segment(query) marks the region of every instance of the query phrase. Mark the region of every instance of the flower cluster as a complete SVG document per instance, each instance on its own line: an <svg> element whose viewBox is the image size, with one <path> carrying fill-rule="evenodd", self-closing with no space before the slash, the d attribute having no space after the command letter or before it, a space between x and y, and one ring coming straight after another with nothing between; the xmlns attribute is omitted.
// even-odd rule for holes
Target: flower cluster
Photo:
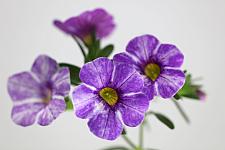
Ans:
<svg viewBox="0 0 225 150"><path fill-rule="evenodd" d="M154 114L159 120L172 129L175 128L173 124L168 118L161 114L152 111L148 112L149 105L156 95L164 99L172 99L184 116L184 113L178 105L178 100L184 97L201 100L205 99L205 95L200 86L193 83L190 75L181 70L184 58L182 53L174 44L163 44L154 36L149 34L138 36L129 41L124 52L114 55L113 59L107 58L113 50L113 45L109 45L103 48L100 45L100 40L111 34L115 27L114 18L103 9L96 9L92 11L87 11L78 16L70 18L63 22L58 20L54 21L55 26L67 34L71 35L76 41L81 50L84 57L85 63L81 68L71 64L65 63L58 63L53 59L45 55L40 55L35 61L30 71L19 73L8 78L8 92L13 102L12 119L16 124L23 126L28 126L33 124L37 121L38 124L44 126L48 125L67 109L74 108L75 115L80 118L88 120L88 127L93 134L101 138L109 140L114 140L122 134L125 130L125 126L135 127L141 124L149 114ZM69 94L71 86L76 86L70 98ZM138 148L131 144L134 149L142 149L142 145ZM84 51L86 47L89 51Z"/></svg>

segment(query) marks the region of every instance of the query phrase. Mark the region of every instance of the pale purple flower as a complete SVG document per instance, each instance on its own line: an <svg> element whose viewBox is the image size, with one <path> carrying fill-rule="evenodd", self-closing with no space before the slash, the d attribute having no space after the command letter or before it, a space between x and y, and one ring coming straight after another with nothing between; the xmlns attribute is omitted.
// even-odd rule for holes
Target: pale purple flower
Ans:
<svg viewBox="0 0 225 150"><path fill-rule="evenodd" d="M132 64L145 78L145 86L144 91L149 97L149 99L152 99L154 95L158 95L164 98L170 98L174 96L183 85L185 81L185 75L180 68L183 62L184 56L176 46L171 44L160 44L157 38L151 35L141 35L143 36L136 37L129 42L126 48L126 52L115 55L113 59L115 61L128 64Z"/></svg>
<svg viewBox="0 0 225 150"><path fill-rule="evenodd" d="M35 61L31 69L31 71L27 71L16 74L12 76L8 79L8 92L12 99L13 103L13 107L11 115L13 121L17 124L23 126L28 126L33 124L37 121L38 124L43 126L48 125L60 115L65 110L66 106L64 99L69 93L70 89L70 76L68 68L60 68L55 60L45 55L40 55Z"/></svg>
<svg viewBox="0 0 225 150"><path fill-rule="evenodd" d="M79 15L68 19L66 21L62 22L58 20L55 20L54 23L56 27L57 27L64 32L70 35L78 37L82 40L87 43L90 43L92 39L91 38L92 34L95 34L97 39L101 39L108 36L114 30L115 26L113 19L114 18L103 9L99 8L91 11L86 11Z"/></svg>
<svg viewBox="0 0 225 150"><path fill-rule="evenodd" d="M144 84L143 78L131 65L121 64L116 63L106 58L98 58L93 61L88 63L83 66L80 72L80 78L83 83L76 88L73 93L73 104L75 108L75 113L77 117L84 119L89 119L88 124L90 131L99 137L105 139L109 140L113 140L117 138L122 132L123 128L122 121L126 126L134 127L138 125L143 121L145 113L149 105L149 101L146 95L141 92Z"/></svg>

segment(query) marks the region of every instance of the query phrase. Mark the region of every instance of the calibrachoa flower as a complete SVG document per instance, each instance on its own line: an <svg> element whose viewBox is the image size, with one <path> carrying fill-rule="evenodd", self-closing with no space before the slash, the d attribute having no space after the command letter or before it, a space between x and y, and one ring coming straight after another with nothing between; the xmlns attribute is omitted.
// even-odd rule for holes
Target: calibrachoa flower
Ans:
<svg viewBox="0 0 225 150"><path fill-rule="evenodd" d="M126 48L126 52L115 55L113 59L115 61L134 65L137 70L143 75L145 76L145 86L144 90L147 95L149 95L149 98L152 99L154 95L159 95L163 98L170 98L176 94L178 90L182 87L185 81L185 77L184 73L180 69L183 62L184 56L175 45L169 44L160 44L157 38L151 35L141 35L143 36L136 37L129 42Z"/></svg>
<svg viewBox="0 0 225 150"><path fill-rule="evenodd" d="M82 40L87 44L90 44L92 41L92 34L95 34L97 39L101 39L107 36L112 32L115 27L115 24L113 20L113 17L104 10L99 8L91 11L86 11L81 14L78 16L67 19L65 22L60 22L62 21L56 20L54 22L55 26L56 26L61 30L66 33L70 35L79 37Z"/></svg>
<svg viewBox="0 0 225 150"><path fill-rule="evenodd" d="M68 68L59 68L59 67L56 61L49 57L44 55L40 55L35 61L32 67L31 71L22 72L14 75L9 78L8 83L8 92L12 99L14 104L11 116L13 121L17 124L23 126L27 126L32 125L36 120L38 124L43 126L48 125L55 119L65 110L66 106L64 99L64 97L68 95L70 90L70 77Z"/></svg>
<svg viewBox="0 0 225 150"><path fill-rule="evenodd" d="M132 127L139 125L144 119L144 115L149 105L149 101L146 95L141 92L144 84L143 78L131 65L121 64L116 63L111 60L102 57L88 63L83 66L80 72L80 78L83 83L76 88L73 93L73 104L75 108L75 113L77 117L84 119L89 119L88 124L90 131L99 137L104 139L111 140L115 139L122 133L123 127L121 119L125 125Z"/></svg>

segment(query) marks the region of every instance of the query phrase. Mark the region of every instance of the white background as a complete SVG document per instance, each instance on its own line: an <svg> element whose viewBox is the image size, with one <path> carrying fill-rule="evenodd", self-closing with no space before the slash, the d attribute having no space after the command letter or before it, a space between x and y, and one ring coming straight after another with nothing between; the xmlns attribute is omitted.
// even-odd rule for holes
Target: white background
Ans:
<svg viewBox="0 0 225 150"><path fill-rule="evenodd" d="M145 143L146 147L157 148L161 150L225 150L225 98L224 100L225 73L225 1L221 0L188 0L184 1L180 0L35 0L0 0L0 113L0 150L92 150L98 150L101 148L112 145L125 144L123 140L119 138L115 141L111 142L100 139L91 134L86 124L86 120L82 120L75 117L73 112L67 112L63 114L55 121L50 126L42 127L35 125L25 128L15 125L11 120L10 116L12 103L6 89L7 78L11 75L15 73L30 69L31 65L36 57L40 54L47 54L61 62L69 62L81 66L82 62L81 53L73 40L56 29L52 24L52 20L57 18L63 20L71 16L76 15L85 10L102 7L114 15L117 24L117 28L112 36L104 41L104 44L115 43L116 53L124 51L126 45L129 40L135 36L148 33L157 36L161 42L175 44L181 49L185 56L185 61L183 69L187 69L193 73L195 77L203 76L204 89L209 93L206 102L200 102L189 100L182 101L181 104L184 108L191 119L191 124L187 125L182 118L170 100L159 100L151 104L150 109L164 113L172 119L176 126L175 130L170 130L153 117L150 118L151 129L145 131ZM132 128L128 130L128 136L137 142L137 128Z"/></svg>

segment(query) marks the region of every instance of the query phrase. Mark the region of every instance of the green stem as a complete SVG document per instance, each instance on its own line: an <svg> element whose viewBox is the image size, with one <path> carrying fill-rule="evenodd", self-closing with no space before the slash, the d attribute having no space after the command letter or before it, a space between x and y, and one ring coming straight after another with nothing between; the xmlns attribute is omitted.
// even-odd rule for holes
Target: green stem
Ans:
<svg viewBox="0 0 225 150"><path fill-rule="evenodd" d="M172 100L180 113L184 119L187 123L190 123L190 121L188 117L180 105L177 101L177 100L174 99Z"/></svg>
<svg viewBox="0 0 225 150"><path fill-rule="evenodd" d="M142 150L143 149L143 145L144 131L144 124L143 122L140 126L139 131L139 148Z"/></svg>
<svg viewBox="0 0 225 150"><path fill-rule="evenodd" d="M125 135L122 135L122 137L132 148L136 149L137 148L133 142Z"/></svg>
<svg viewBox="0 0 225 150"><path fill-rule="evenodd" d="M77 37L73 36L72 36L74 40L75 40L79 47L85 59L86 59L86 54L83 47L82 46L78 40Z"/></svg>

